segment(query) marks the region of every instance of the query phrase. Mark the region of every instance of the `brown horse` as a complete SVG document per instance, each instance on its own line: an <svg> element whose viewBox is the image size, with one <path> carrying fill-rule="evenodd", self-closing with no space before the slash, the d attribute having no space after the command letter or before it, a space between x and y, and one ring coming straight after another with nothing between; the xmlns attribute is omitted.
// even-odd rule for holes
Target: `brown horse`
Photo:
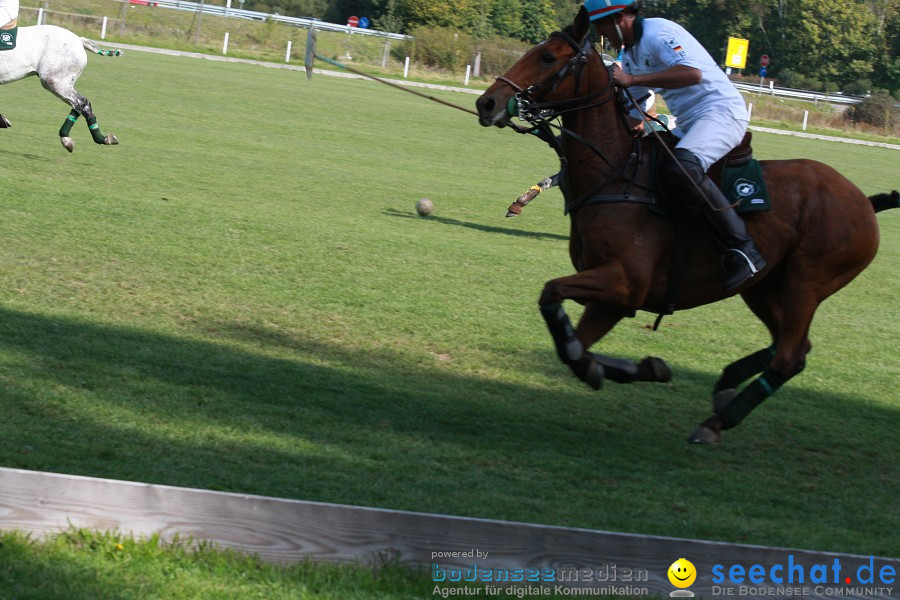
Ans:
<svg viewBox="0 0 900 600"><path fill-rule="evenodd" d="M561 116L563 137L557 149L567 169L563 190L571 218L570 255L578 274L547 281L538 302L561 360L582 380L597 389L605 378L622 383L669 380L672 372L663 360L650 356L638 363L593 353L588 350L622 319L640 309L663 313L672 300L668 291L676 248L676 221L651 211L644 196L653 195L646 150L633 136L620 108L609 71L588 40L589 22L583 8L572 25L531 49L476 101L482 126L507 126L513 107L552 143L551 119ZM817 306L863 271L875 256L880 238L875 212L898 206L898 192L869 197L831 167L812 160L761 161L764 180L774 204L771 211L746 214L746 225L764 256L768 266L738 290L751 311L768 327L773 344L726 366L713 389L713 416L702 422L688 438L691 443L719 443L722 431L733 427L784 383L803 370L811 345L807 335ZM680 285L677 308L686 309L722 300L729 295L722 291L724 275L713 239L703 228L698 235ZM584 314L574 330L562 305L566 299L585 304ZM739 385L757 375L756 379L739 390Z"/></svg>

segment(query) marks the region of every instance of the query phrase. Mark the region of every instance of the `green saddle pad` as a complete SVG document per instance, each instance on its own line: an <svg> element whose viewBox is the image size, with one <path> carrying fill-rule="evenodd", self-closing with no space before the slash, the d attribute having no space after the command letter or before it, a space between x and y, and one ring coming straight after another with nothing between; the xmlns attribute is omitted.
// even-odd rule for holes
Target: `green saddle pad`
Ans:
<svg viewBox="0 0 900 600"><path fill-rule="evenodd" d="M771 210L770 198L763 178L759 161L752 159L747 163L736 167L727 167L724 171L720 188L731 204L739 201L741 203L735 209L738 213L757 212L763 212ZM670 217L674 216L670 203L664 197L663 191L659 189L660 195L650 207L651 211L662 216ZM658 173L654 171L657 175L653 182L658 182Z"/></svg>
<svg viewBox="0 0 900 600"><path fill-rule="evenodd" d="M0 51L13 49L16 47L17 27L5 30L0 30Z"/></svg>
<svg viewBox="0 0 900 600"><path fill-rule="evenodd" d="M751 159L747 164L736 167L727 167L723 173L721 189L731 203L740 201L740 205L736 209L738 213L770 211L771 207L769 195L762 175L762 171L759 162L755 159Z"/></svg>

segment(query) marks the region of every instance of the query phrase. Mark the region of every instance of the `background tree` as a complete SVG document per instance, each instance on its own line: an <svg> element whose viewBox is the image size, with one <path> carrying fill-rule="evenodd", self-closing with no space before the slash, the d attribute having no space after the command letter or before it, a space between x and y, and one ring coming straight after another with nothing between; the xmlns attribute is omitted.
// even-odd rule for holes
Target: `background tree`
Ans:
<svg viewBox="0 0 900 600"><path fill-rule="evenodd" d="M534 44L547 38L550 33L557 29L557 16L551 0L529 0L523 3L523 11L521 15L522 29L519 38Z"/></svg>
<svg viewBox="0 0 900 600"><path fill-rule="evenodd" d="M749 39L750 48L746 73L758 73L760 55L767 54L770 58L769 75L795 86L828 91L840 88L855 92L881 88L900 96L900 0L846 0L838 4L831 0L645 0L642 15L646 17L665 17L680 23L698 39L721 65L729 36ZM418 27L427 27L434 38L458 39L459 35L472 34L481 48L488 39L500 55L498 38L506 38L514 48L514 40L533 44L545 39L550 32L569 25L582 3L578 0L362 0L247 0L247 8L296 16L313 17L344 24L350 15L369 18L378 29L408 34Z"/></svg>

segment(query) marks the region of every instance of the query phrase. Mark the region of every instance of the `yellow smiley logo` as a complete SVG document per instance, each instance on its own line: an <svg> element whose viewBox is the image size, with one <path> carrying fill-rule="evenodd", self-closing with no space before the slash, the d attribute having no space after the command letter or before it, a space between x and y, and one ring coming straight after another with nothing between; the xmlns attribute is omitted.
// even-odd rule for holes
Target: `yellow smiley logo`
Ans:
<svg viewBox="0 0 900 600"><path fill-rule="evenodd" d="M696 578L697 572L693 564L684 558L680 558L669 567L668 573L668 578L671 584L678 588L686 588L692 585Z"/></svg>

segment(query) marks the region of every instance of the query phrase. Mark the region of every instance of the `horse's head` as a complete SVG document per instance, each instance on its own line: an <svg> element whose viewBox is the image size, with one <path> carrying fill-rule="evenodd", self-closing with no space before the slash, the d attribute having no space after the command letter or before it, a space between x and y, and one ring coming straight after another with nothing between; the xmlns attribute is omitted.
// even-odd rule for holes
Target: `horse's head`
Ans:
<svg viewBox="0 0 900 600"><path fill-rule="evenodd" d="M555 103L566 101L577 101L581 94L587 94L609 86L609 75L589 41L590 22L586 11L582 6L573 23L562 31L551 34L549 38L531 49L504 75L498 79L476 102L480 125L505 127L516 108L553 108Z"/></svg>

